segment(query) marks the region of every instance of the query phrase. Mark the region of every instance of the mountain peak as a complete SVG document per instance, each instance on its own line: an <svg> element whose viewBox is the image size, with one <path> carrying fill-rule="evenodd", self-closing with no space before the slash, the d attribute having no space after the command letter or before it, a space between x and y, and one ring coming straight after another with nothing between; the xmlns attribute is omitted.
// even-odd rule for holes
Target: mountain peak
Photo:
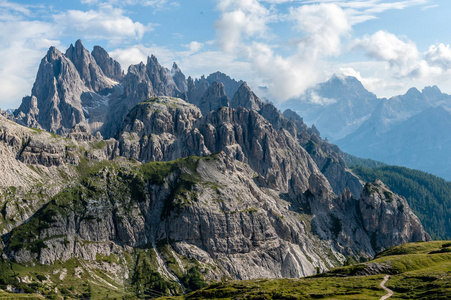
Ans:
<svg viewBox="0 0 451 300"><path fill-rule="evenodd" d="M421 92L418 89L414 87L411 88L407 91L405 95L408 96L421 96Z"/></svg>
<svg viewBox="0 0 451 300"><path fill-rule="evenodd" d="M249 87L246 82L243 82L236 92L231 101L230 105L232 108L243 107L249 109L253 109L258 111L263 107L263 103L253 92Z"/></svg>
<svg viewBox="0 0 451 300"><path fill-rule="evenodd" d="M82 48L80 47L84 48L83 44L82 43L81 39L78 39L75 43L75 48Z"/></svg>
<svg viewBox="0 0 451 300"><path fill-rule="evenodd" d="M173 62L172 68L172 72L174 73L180 71L181 71L181 70L177 64L176 62Z"/></svg>
<svg viewBox="0 0 451 300"><path fill-rule="evenodd" d="M422 93L424 95L429 98L438 98L443 97L443 94L439 88L435 85L434 86L430 86L423 88Z"/></svg>
<svg viewBox="0 0 451 300"><path fill-rule="evenodd" d="M51 46L48 51L46 55L46 58L48 62L53 61L62 56L62 54L56 47L52 46Z"/></svg>
<svg viewBox="0 0 451 300"><path fill-rule="evenodd" d="M123 76L123 74L121 66L117 61L111 58L105 49L101 47L96 45L91 53L99 67L101 68L104 74L110 78L117 80L120 80Z"/></svg>

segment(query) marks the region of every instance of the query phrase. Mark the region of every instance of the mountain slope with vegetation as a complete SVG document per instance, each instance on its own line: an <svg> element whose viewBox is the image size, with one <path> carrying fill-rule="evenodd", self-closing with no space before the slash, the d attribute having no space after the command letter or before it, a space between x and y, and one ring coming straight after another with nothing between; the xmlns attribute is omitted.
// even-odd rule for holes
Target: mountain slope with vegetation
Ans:
<svg viewBox="0 0 451 300"><path fill-rule="evenodd" d="M451 292L451 242L436 241L434 242L423 242L407 244L392 248L378 254L375 259L367 262L334 269L329 272L307 278L295 279L266 279L249 281L218 283L182 297L174 297L165 299L253 299L348 299L379 299L388 293L379 286L387 273L389 279L385 285L395 293L392 299L448 299Z"/></svg>

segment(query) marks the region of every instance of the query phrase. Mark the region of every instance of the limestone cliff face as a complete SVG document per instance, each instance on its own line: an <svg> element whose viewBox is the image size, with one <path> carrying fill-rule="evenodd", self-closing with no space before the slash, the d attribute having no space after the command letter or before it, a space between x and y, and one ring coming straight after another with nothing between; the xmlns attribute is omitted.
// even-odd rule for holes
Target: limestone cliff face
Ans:
<svg viewBox="0 0 451 300"><path fill-rule="evenodd" d="M210 111L214 111L221 107L225 107L229 106L229 100L225 93L224 84L217 82L213 82L210 86L205 92L201 98L198 105L204 115L208 114Z"/></svg>
<svg viewBox="0 0 451 300"><path fill-rule="evenodd" d="M141 104L134 109L128 116L122 127L119 138L121 156L132 157L143 162L155 160L169 160L194 155L202 156L223 151L230 157L249 164L269 187L277 187L287 193L303 193L309 188L308 180L313 173L324 186L324 198L330 198L333 193L327 181L322 175L308 154L299 144L293 136L284 130L275 130L269 122L256 111L243 108L234 109L229 107L223 107L210 113L203 118L198 108L179 99L158 98Z"/></svg>
<svg viewBox="0 0 451 300"><path fill-rule="evenodd" d="M66 50L65 57L71 60L78 72L82 81L87 88L95 92L108 88L112 86L112 80L105 76L102 70L94 58L89 52L82 44L81 40L77 40L74 47L71 43L70 47Z"/></svg>
<svg viewBox="0 0 451 300"><path fill-rule="evenodd" d="M252 170L245 164L235 161L223 153L209 158L190 158L179 161L179 168L167 173L163 181L154 179L152 173L145 173L165 163L153 163L141 167L144 171L136 173L133 169L112 167L100 170L80 184L56 197L46 208L23 228L29 228L32 233L24 236L19 231L12 234L7 252L10 258L23 264L33 258L44 264L50 264L58 260L64 261L73 257L78 257L88 260L95 260L96 254L108 255L118 248L139 247L170 241L170 246L179 256L194 259L204 265L214 266L204 275L211 279L218 279L225 276L238 279L270 277L297 277L313 274L316 268L325 269L343 260L343 256L330 249L330 242L319 240L308 231L309 217L293 211L290 203L280 198L277 192L263 189L255 182ZM29 246L41 239L46 246L34 253ZM37 223L50 225L36 231L32 226ZM23 246L16 245L18 237L26 240ZM101 245L117 245L106 247Z"/></svg>
<svg viewBox="0 0 451 300"><path fill-rule="evenodd" d="M39 209L70 182L78 178L80 170L78 166L82 160L88 159L94 161L106 159L112 156L115 148L116 141L102 141L85 132L87 139L80 138L81 133L74 133L73 139L69 139L37 129L20 126L12 121L0 116L0 163L2 167L0 179L0 205L1 209L0 220L0 233L5 234L28 219Z"/></svg>
<svg viewBox="0 0 451 300"><path fill-rule="evenodd" d="M130 157L144 162L155 161L165 161L180 158L199 153L203 154L210 153L205 149L190 149L184 144L188 135L190 135L196 122L202 117L200 110L195 106L187 103L180 99L167 97L152 98L136 106L128 115L125 119L118 137L120 153L121 156Z"/></svg>
<svg viewBox="0 0 451 300"><path fill-rule="evenodd" d="M170 162L152 162L145 165L112 161L92 170L77 183L72 185L54 197L52 201L28 222L12 232L6 242L6 253L11 260L24 264L35 260L43 264L51 264L57 261L63 262L75 257L87 261L94 261L100 256L118 255L136 248L148 248L163 260L159 270L164 275L165 258L175 257L179 259L180 269L185 268L181 260L191 259L208 268L203 272L204 279L215 280L225 277L237 279L246 279L272 277L296 277L315 274L317 268L324 270L343 262L346 255L369 257L382 246L381 239L386 247L397 243L429 238L406 205L400 214L398 203L387 202L384 208L389 213L381 215L378 206L366 210L368 220L378 218L385 224L361 222L354 216L361 214L369 201L382 202L382 197L375 198L364 193L359 201L354 199L348 190L340 197L329 202L329 210L320 207L319 191L321 184L320 176L311 176L309 180L311 190L303 201L283 195L280 190L266 187L247 164L238 161L222 152L205 158L191 157ZM394 224L398 228L413 226L399 235L391 236L387 228ZM172 250L172 254L161 254L162 245ZM378 186L378 192L389 192L384 186Z"/></svg>
<svg viewBox="0 0 451 300"><path fill-rule="evenodd" d="M91 53L97 64L101 69L106 76L114 80L119 81L124 77L123 72L119 63L110 57L108 53L102 47L98 46L94 46L93 50Z"/></svg>
<svg viewBox="0 0 451 300"><path fill-rule="evenodd" d="M418 218L410 209L405 198L391 192L388 187L379 180L377 178L374 182L366 184L363 190L361 200L358 207L362 220L363 226L366 231L375 233L371 237L371 242L373 247L376 251L380 251L386 249L394 244L401 244L405 243L411 239L420 240L430 240L430 238L423 228ZM376 215L375 212L381 212Z"/></svg>
<svg viewBox="0 0 451 300"><path fill-rule="evenodd" d="M293 111L287 109L283 114L284 117L291 121L298 131L297 137L300 144L304 147L315 162L321 171L326 177L330 183L334 191L337 195L341 194L346 188L350 190L354 197L359 197L362 191L363 185L357 177L348 169L344 160L340 149L335 145L329 143L321 139L319 133L315 127L310 128L304 123L302 118Z"/></svg>
<svg viewBox="0 0 451 300"><path fill-rule="evenodd" d="M43 128L53 132L60 132L64 128L70 128L74 125L85 121L80 99L80 95L89 89L84 84L77 70L72 62L53 46L42 60L38 71L37 78L32 90L32 96L23 98L23 102L19 108L15 113L16 118L25 125Z"/></svg>

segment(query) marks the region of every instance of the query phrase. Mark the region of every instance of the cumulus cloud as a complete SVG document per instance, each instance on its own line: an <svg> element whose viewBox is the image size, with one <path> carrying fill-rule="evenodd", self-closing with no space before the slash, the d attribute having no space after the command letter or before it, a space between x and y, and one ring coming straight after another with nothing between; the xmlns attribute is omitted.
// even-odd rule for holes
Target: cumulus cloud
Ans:
<svg viewBox="0 0 451 300"><path fill-rule="evenodd" d="M225 52L233 52L240 46L244 39L245 40L252 37L263 38L269 33L268 23L275 19L275 15L257 0L224 0L218 2L218 8L222 13L220 18L215 25L220 46Z"/></svg>
<svg viewBox="0 0 451 300"><path fill-rule="evenodd" d="M375 59L388 62L390 66L395 69L400 77L407 76L413 72L417 66L417 63L419 59L419 53L416 46L412 41L406 40L402 40L393 34L383 31L379 31L374 34L369 36L365 36L361 39L357 39L355 42L355 47L363 49L368 56Z"/></svg>
<svg viewBox="0 0 451 300"><path fill-rule="evenodd" d="M30 93L36 74L40 60L50 45L60 46L59 40L53 38L57 35L57 29L53 24L45 22L32 20L29 18L32 13L29 6L3 1L0 5L0 43L2 46L0 49L0 89L2 92L2 96L0 100L0 108L6 108L17 107L23 96Z"/></svg>
<svg viewBox="0 0 451 300"><path fill-rule="evenodd" d="M408 88L415 82L420 85L432 85L442 83L451 75L451 50L449 45L441 44L431 45L428 50L424 52L420 52L412 41L405 38L400 38L390 33L383 31L379 31L374 34L354 41L354 46L358 48L363 49L367 56L375 60L381 64L385 64L385 68L380 68L376 73L376 68L372 65L372 72L378 76L372 78L370 81L366 80L369 89L375 92L374 86L382 90L389 90L398 91L402 88ZM363 77L362 82L366 81Z"/></svg>
<svg viewBox="0 0 451 300"><path fill-rule="evenodd" d="M304 37L298 45L299 50L309 52L308 54L315 56L322 55L337 55L340 51L341 41L341 37L351 29L349 22L345 13L340 7L334 4L319 4L317 5L307 5L296 8L290 10L289 18L295 21L295 27L299 32L304 34Z"/></svg>
<svg viewBox="0 0 451 300"><path fill-rule="evenodd" d="M176 57L176 52L161 46L154 45L148 46L141 44L137 44L124 48L119 48L109 52L110 56L119 62L124 70L127 71L128 67L133 64L138 64L141 62L147 63L147 56L155 55L159 61L161 65L169 66Z"/></svg>
<svg viewBox="0 0 451 300"><path fill-rule="evenodd" d="M428 50L425 54L425 58L429 65L440 67L443 70L450 70L451 68L451 50L449 45L445 45L442 43L439 44L430 46Z"/></svg>
<svg viewBox="0 0 451 300"><path fill-rule="evenodd" d="M190 52L194 53L200 51L204 46L204 44L196 41L193 41L186 45L184 45L184 46L189 49Z"/></svg>
<svg viewBox="0 0 451 300"><path fill-rule="evenodd" d="M272 99L281 101L301 95L308 87L317 82L323 60L330 56L340 54L341 39L351 28L344 12L338 5L325 3L312 5L304 5L297 8L292 8L286 16L281 16L271 9L254 0L240 1L229 0L220 2L217 7L223 12L217 26L220 47L227 53L234 54L237 60L243 59L249 62L252 67L253 76L260 78L262 85L266 85ZM271 34L267 24L281 19L292 24L292 28L298 37L294 43L294 48L291 55L282 56L275 51L277 47L271 44ZM270 36L266 40L261 36Z"/></svg>
<svg viewBox="0 0 451 300"><path fill-rule="evenodd" d="M64 34L77 35L88 39L107 40L114 45L126 41L136 41L141 39L145 33L153 30L152 24L145 25L139 22L135 22L130 18L124 15L124 11L106 4L97 10L82 11L78 10L70 10L54 15L54 22L60 27Z"/></svg>

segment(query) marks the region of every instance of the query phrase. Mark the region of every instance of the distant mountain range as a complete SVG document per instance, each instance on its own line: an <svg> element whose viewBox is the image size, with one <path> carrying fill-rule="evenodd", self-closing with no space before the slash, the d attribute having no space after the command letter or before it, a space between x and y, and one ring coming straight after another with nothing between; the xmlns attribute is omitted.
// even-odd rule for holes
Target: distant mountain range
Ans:
<svg viewBox="0 0 451 300"><path fill-rule="evenodd" d="M314 124L323 135L336 144L344 151L357 156L422 170L437 175L451 181L451 114L451 96L441 92L437 86L423 88L421 92L415 88L408 90L406 94L382 100L366 90L360 82L354 77L342 77L334 75L329 81L319 84L307 91L305 95L299 99L292 100L282 105L282 108L289 108L302 115L306 124Z"/></svg>

